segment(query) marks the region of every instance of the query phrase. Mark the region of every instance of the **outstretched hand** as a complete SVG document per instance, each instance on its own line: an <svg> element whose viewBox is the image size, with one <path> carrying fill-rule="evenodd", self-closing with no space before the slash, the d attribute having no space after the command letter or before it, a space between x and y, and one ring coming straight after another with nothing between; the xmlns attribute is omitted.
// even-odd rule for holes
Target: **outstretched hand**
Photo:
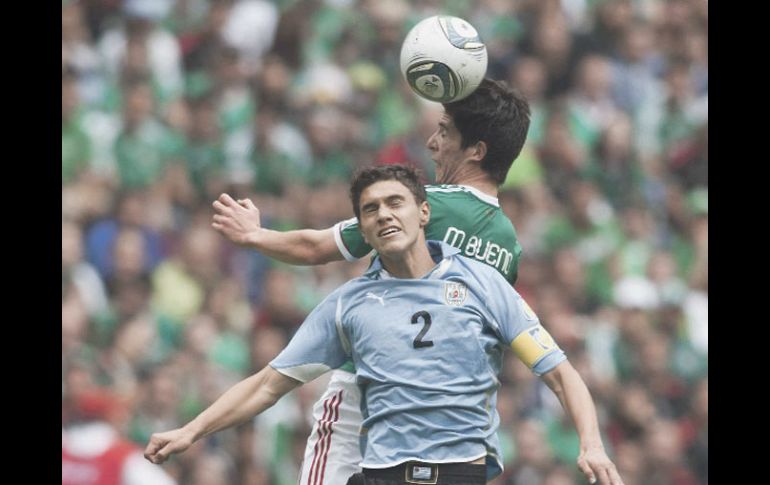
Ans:
<svg viewBox="0 0 770 485"><path fill-rule="evenodd" d="M241 245L245 245L249 243L249 235L261 229L260 216L260 212L250 199L241 199L237 201L227 194L222 194L219 198L212 203L215 213L212 219L212 227L223 235L233 243Z"/></svg>
<svg viewBox="0 0 770 485"><path fill-rule="evenodd" d="M155 464L160 464L167 460L172 454L181 453L188 449L193 444L193 435L183 428L179 428L166 432L153 434L144 452L144 457L151 462Z"/></svg>
<svg viewBox="0 0 770 485"><path fill-rule="evenodd" d="M595 448L582 449L577 460L578 466L587 478L591 484L597 483L597 478L600 485L623 485L623 482L615 466L609 458L603 448Z"/></svg>

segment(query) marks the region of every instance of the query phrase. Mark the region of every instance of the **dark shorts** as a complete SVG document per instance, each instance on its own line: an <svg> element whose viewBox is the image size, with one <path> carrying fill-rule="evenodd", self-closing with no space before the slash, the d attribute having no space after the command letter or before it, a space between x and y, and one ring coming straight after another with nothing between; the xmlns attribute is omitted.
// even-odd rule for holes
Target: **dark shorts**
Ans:
<svg viewBox="0 0 770 485"><path fill-rule="evenodd" d="M417 462L408 462L397 466L385 469L363 469L364 485L486 485L486 466L481 464L461 464L457 463L437 464L432 464Z"/></svg>

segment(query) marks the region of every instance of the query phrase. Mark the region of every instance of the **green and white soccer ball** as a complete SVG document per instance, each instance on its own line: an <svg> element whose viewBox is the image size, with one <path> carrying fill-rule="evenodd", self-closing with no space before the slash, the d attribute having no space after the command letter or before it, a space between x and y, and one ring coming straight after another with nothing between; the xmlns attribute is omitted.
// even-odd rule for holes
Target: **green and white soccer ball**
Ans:
<svg viewBox="0 0 770 485"><path fill-rule="evenodd" d="M488 58L486 46L481 40L475 28L468 22L458 17L446 16L434 16L422 20L409 31L402 45L400 60L401 71L412 90L420 96L431 101L446 103L460 100L471 94L482 81L486 73Z"/></svg>

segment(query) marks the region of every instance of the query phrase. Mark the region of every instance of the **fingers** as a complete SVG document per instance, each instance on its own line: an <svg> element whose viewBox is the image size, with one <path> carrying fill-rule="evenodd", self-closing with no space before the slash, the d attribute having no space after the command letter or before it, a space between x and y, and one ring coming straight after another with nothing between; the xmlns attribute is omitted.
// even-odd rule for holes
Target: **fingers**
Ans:
<svg viewBox="0 0 770 485"><path fill-rule="evenodd" d="M238 202L240 204L244 207L248 209L252 209L257 210L259 209L252 203L251 199L239 199Z"/></svg>
<svg viewBox="0 0 770 485"><path fill-rule="evenodd" d="M212 205L218 213L227 213L227 209L244 208L250 210L259 210L250 199L240 199L237 201L227 194L222 194L218 199L212 202Z"/></svg>
<svg viewBox="0 0 770 485"><path fill-rule="evenodd" d="M146 448L144 453L144 457L149 461L155 464L161 463L166 459L159 450L165 445L169 444L155 437L151 437L151 439Z"/></svg>
<svg viewBox="0 0 770 485"><path fill-rule="evenodd" d="M173 444L173 442L168 442L165 447L155 454L156 461L153 463L159 464L163 463L168 459L170 455L174 453L175 451Z"/></svg>
<svg viewBox="0 0 770 485"><path fill-rule="evenodd" d="M221 194L218 199L212 202L213 208L219 213L227 213L228 209L236 208L240 205L227 194Z"/></svg>
<svg viewBox="0 0 770 485"><path fill-rule="evenodd" d="M623 482L615 466L612 462L602 463L593 463L593 466L589 464L589 460L582 459L578 461L578 466L591 484L599 483L601 485L623 485Z"/></svg>
<svg viewBox="0 0 770 485"><path fill-rule="evenodd" d="M608 473L610 478L610 482L607 482L613 485L624 485L622 480L614 464L611 464L608 468Z"/></svg>
<svg viewBox="0 0 770 485"><path fill-rule="evenodd" d="M166 461L171 455L184 452L192 443L188 434L184 429L178 429L162 433L152 435L148 444L145 450L144 457L151 462L155 464L160 464Z"/></svg>
<svg viewBox="0 0 770 485"><path fill-rule="evenodd" d="M600 484L603 485L624 485L615 465L611 461L607 460L599 463L594 463L591 468L596 471L596 475Z"/></svg>
<svg viewBox="0 0 770 485"><path fill-rule="evenodd" d="M178 451L178 446L172 441L168 441L159 451L158 449L162 445L156 445L152 451L149 450L149 445L147 450L144 455L146 459L155 464L161 464L167 460L171 455Z"/></svg>
<svg viewBox="0 0 770 485"><path fill-rule="evenodd" d="M578 459L578 466L581 471L586 477L591 484L596 483L596 476L591 468L585 459Z"/></svg>
<svg viewBox="0 0 770 485"><path fill-rule="evenodd" d="M232 230L232 221L227 216L219 215L213 215L212 220L211 227L223 235L229 238L229 235Z"/></svg>
<svg viewBox="0 0 770 485"><path fill-rule="evenodd" d="M152 462L153 460L153 456L154 456L156 452L156 448L151 441L146 448L144 454L145 459L146 459Z"/></svg>
<svg viewBox="0 0 770 485"><path fill-rule="evenodd" d="M213 207L217 213L225 213L229 208L229 207L225 205L218 200L215 200L212 204Z"/></svg>
<svg viewBox="0 0 770 485"><path fill-rule="evenodd" d="M603 467L600 467L597 473L598 479L600 485L613 485L613 482L611 480L607 469Z"/></svg>
<svg viewBox="0 0 770 485"><path fill-rule="evenodd" d="M167 458L160 454L162 453L156 453L150 456L145 456L151 463L156 464L162 464L166 459Z"/></svg>
<svg viewBox="0 0 770 485"><path fill-rule="evenodd" d="M233 206L237 205L236 201L229 195L225 193L224 193L219 196L218 201L224 205L229 206Z"/></svg>

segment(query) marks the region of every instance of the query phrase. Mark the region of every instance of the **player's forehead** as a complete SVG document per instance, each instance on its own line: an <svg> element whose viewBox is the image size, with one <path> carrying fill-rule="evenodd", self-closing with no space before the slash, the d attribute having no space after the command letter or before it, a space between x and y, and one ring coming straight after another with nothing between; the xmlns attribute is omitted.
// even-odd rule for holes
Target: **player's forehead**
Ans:
<svg viewBox="0 0 770 485"><path fill-rule="evenodd" d="M395 180L385 180L375 182L364 189L361 194L360 205L363 206L368 203L383 201L392 197L399 197L408 200L413 200L412 192L402 182Z"/></svg>
<svg viewBox="0 0 770 485"><path fill-rule="evenodd" d="M439 119L438 124L439 128L443 128L450 133L457 132L457 129L451 116L444 111Z"/></svg>
<svg viewBox="0 0 770 485"><path fill-rule="evenodd" d="M441 115L439 119L439 124L443 124L442 125L454 127L454 122L452 117L453 116L449 115L445 110Z"/></svg>

